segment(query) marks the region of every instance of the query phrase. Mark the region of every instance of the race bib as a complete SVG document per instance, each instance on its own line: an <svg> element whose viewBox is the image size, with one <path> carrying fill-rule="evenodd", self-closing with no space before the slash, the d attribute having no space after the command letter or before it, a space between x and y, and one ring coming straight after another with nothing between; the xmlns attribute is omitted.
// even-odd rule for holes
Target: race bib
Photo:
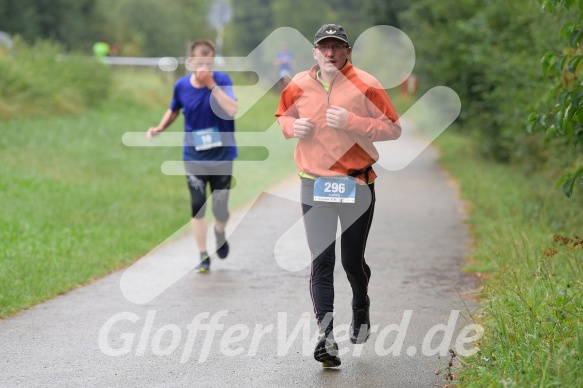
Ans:
<svg viewBox="0 0 583 388"><path fill-rule="evenodd" d="M354 178L349 176L342 176L338 177L320 177L315 180L314 189L314 201L325 202L355 203L356 184Z"/></svg>
<svg viewBox="0 0 583 388"><path fill-rule="evenodd" d="M217 127L214 127L198 130L192 132L191 131L196 151L208 150L213 148L222 146L222 142L220 134Z"/></svg>

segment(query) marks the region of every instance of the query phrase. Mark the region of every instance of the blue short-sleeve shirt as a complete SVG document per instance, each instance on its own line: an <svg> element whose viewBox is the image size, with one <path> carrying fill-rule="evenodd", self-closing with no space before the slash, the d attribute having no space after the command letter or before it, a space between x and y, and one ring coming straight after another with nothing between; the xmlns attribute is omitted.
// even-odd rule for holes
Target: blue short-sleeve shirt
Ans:
<svg viewBox="0 0 583 388"><path fill-rule="evenodd" d="M175 84L170 110L175 111L182 109L184 116L184 124L185 130L183 154L183 159L187 161L231 161L237 157L237 153L234 135L234 118L228 116L218 104L208 88L195 88L190 81L190 75L180 78ZM195 150L193 132L207 129L217 127L222 141L222 146L199 151ZM213 76L218 86L233 99L235 98L230 77L224 73L214 71Z"/></svg>

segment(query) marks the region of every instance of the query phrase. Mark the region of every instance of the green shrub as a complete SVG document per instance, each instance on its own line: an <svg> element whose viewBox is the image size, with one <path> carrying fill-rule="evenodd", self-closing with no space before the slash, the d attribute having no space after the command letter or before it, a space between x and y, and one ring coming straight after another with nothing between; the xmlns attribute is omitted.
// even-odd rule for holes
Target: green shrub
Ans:
<svg viewBox="0 0 583 388"><path fill-rule="evenodd" d="M12 51L0 54L0 120L5 120L34 115L47 116L53 114L71 113L80 112L89 107L100 103L108 98L112 84L112 76L109 68L101 64L94 62L93 58L76 55L63 55L64 51L59 45L45 41L39 41L32 45L27 44L17 37Z"/></svg>
<svg viewBox="0 0 583 388"><path fill-rule="evenodd" d="M550 18L535 0L496 1L488 2L473 0L444 0L437 2L429 0L420 0L411 5L404 16L407 23L405 30L414 43L417 56L416 70L420 75L421 88L430 88L436 85L444 85L453 88L460 96L462 103L462 111L458 121L462 130L480 137L476 148L485 156L504 163L519 165L528 172L539 173L544 170L555 174L554 169L560 164L558 160L564 158L565 148L546 143L544 133L539 132L527 133L525 122L550 89L551 84L541 73L540 59L546 51L557 48L556 36L567 15L562 11Z"/></svg>

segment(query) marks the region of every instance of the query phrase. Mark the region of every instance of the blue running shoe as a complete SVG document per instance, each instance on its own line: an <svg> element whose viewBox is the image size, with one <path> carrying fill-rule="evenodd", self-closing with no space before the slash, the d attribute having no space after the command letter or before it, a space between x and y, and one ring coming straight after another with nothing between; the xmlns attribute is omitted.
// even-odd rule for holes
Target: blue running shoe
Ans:
<svg viewBox="0 0 583 388"><path fill-rule="evenodd" d="M201 254L201 259L200 263L194 268L200 273L206 273L210 271L210 256Z"/></svg>
<svg viewBox="0 0 583 388"><path fill-rule="evenodd" d="M229 252L229 245L225 238L225 232L221 233L214 229L216 240L217 251L216 251L219 258L224 259L228 256Z"/></svg>

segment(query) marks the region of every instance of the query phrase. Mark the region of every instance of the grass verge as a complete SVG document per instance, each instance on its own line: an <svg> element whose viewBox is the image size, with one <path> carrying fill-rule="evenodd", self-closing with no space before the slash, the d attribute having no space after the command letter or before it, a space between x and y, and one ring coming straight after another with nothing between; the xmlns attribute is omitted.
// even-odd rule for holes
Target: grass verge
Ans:
<svg viewBox="0 0 583 388"><path fill-rule="evenodd" d="M478 342L480 352L463 360L459 378L460 385L481 387L490 386L580 386L583 379L583 264L583 202L581 198L569 199L552 188L553 184L541 176L528 176L519 170L484 160L475 153L476 146L471 139L449 131L440 136L437 142L442 152L442 163L459 181L463 197L470 203L469 225L475 238L475 247L469 258L467 270L486 274L482 295L484 308L473 318L484 327L485 334Z"/></svg>
<svg viewBox="0 0 583 388"><path fill-rule="evenodd" d="M183 176L167 176L161 173L160 166L166 160L182 160L182 147L126 147L121 140L125 132L145 131L148 127L158 123L171 98L172 82L138 73L121 71L115 73L117 89L101 108L87 111L81 115L19 119L1 122L0 153L0 265L0 319L101 276L116 268L130 264L189 222L190 210L188 190ZM277 151L262 165L256 163L252 169L242 162L236 162L234 174L239 184L237 194L232 196L231 209L249 202L263 190L294 172L293 155L294 142L285 142L280 132L268 131L261 134L263 143L275 145ZM270 92L236 122L237 130L242 132L263 131L273 123L278 96ZM169 130L181 132L183 123L179 120ZM253 159L253 149L242 152L244 158Z"/></svg>

